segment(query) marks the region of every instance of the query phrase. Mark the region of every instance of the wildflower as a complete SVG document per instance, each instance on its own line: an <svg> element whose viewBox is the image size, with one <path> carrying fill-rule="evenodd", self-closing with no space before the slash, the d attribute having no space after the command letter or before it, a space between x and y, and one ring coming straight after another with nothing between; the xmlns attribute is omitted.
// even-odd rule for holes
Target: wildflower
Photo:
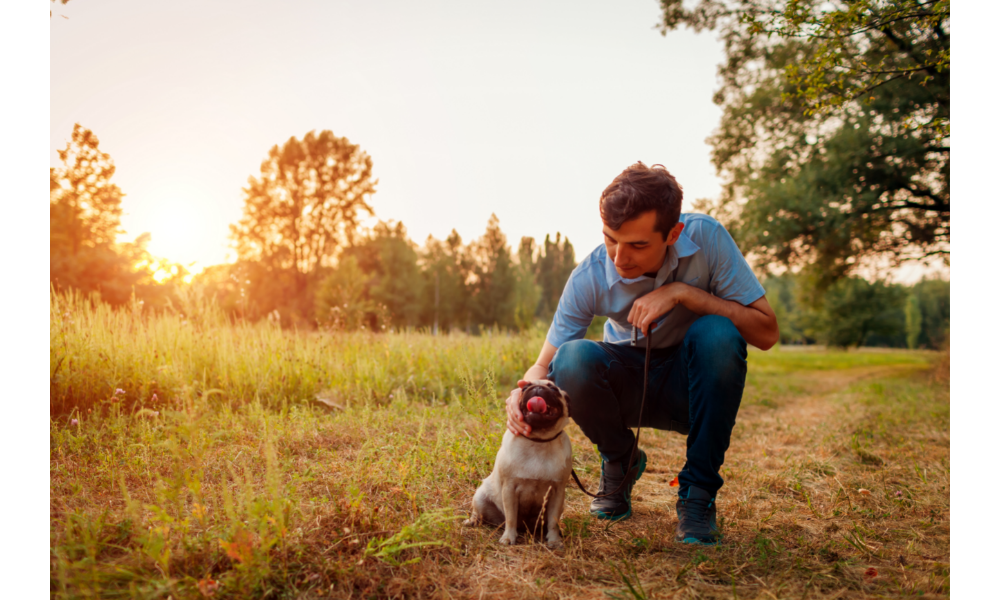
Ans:
<svg viewBox="0 0 1000 600"><path fill-rule="evenodd" d="M79 422L78 423L78 419L74 418L72 420L71 418L70 425L73 426L78 426Z"/></svg>
<svg viewBox="0 0 1000 600"><path fill-rule="evenodd" d="M203 579L198 582L199 592L205 597L209 598L214 596L219 587L219 583L217 581L210 579Z"/></svg>
<svg viewBox="0 0 1000 600"><path fill-rule="evenodd" d="M393 394L389 394L389 399L392 399L393 398Z"/></svg>
<svg viewBox="0 0 1000 600"><path fill-rule="evenodd" d="M898 490L894 493L897 498L901 498L903 495L902 491Z"/></svg>
<svg viewBox="0 0 1000 600"><path fill-rule="evenodd" d="M878 576L878 572L875 568L871 567L870 567L864 572L864 576L867 578L874 578Z"/></svg>
<svg viewBox="0 0 1000 600"><path fill-rule="evenodd" d="M151 400L152 402L156 402L158 401L158 397L156 393L153 393Z"/></svg>
<svg viewBox="0 0 1000 600"><path fill-rule="evenodd" d="M115 396L122 395L126 394L125 393L125 391L123 389L119 388L117 388L114 393Z"/></svg>

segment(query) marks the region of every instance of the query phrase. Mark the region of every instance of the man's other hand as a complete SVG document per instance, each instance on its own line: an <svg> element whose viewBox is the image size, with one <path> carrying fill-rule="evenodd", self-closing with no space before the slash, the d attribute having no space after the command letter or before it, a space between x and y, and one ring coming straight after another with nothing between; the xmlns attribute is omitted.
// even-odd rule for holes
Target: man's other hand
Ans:
<svg viewBox="0 0 1000 600"><path fill-rule="evenodd" d="M520 435L527 436L531 431L530 426L525 423L519 406L522 389L530 383L524 379L517 381L518 389L512 390L506 401L507 423L507 427L515 436Z"/></svg>
<svg viewBox="0 0 1000 600"><path fill-rule="evenodd" d="M649 335L649 326L654 321L682 303L683 296L690 287L684 283L677 282L664 285L637 299L633 304L627 319L630 324L638 327L645 337Z"/></svg>

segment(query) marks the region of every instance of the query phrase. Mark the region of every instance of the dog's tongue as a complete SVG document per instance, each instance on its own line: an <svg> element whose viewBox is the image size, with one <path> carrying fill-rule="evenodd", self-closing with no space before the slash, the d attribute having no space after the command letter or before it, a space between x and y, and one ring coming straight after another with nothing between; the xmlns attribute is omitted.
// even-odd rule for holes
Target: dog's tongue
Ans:
<svg viewBox="0 0 1000 600"><path fill-rule="evenodd" d="M545 413L547 406L543 398L538 396L536 396L529 399L527 403L527 407L530 412L541 413Z"/></svg>

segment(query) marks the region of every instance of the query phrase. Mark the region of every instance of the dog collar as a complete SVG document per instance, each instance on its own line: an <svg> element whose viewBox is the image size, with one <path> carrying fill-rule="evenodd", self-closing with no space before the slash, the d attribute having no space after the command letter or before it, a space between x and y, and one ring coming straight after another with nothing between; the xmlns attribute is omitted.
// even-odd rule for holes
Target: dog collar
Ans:
<svg viewBox="0 0 1000 600"><path fill-rule="evenodd" d="M556 435L551 438L547 439L536 439L525 436L521 436L533 442L540 443L545 443L550 442L556 439L561 436L565 432L561 431Z"/></svg>

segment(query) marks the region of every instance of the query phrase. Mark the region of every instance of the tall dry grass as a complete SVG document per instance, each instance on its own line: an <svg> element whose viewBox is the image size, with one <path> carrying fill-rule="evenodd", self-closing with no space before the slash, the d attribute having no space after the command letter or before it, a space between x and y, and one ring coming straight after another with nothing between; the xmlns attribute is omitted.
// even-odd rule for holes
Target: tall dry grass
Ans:
<svg viewBox="0 0 1000 600"><path fill-rule="evenodd" d="M55 597L206 598L480 598L660 598L946 596L949 589L949 410L947 385L934 381L929 367L937 355L924 352L751 352L746 394L723 471L727 482L718 499L725 544L709 549L673 544L675 490L669 483L683 463L684 438L667 432L643 431L651 466L636 487L635 517L612 525L591 518L584 495L570 489L562 527L568 549L558 554L522 538L513 549L497 545L498 532L488 528L461 529L455 519L467 513L475 486L489 473L503 429L502 396L534 358L542 335L469 337L400 333L381 335L295 333L266 325L230 324L209 305L180 307L177 313L147 317L138 309L114 312L78 297L52 300L52 390L59 403L50 421L51 517L51 594ZM598 456L577 428L570 426L576 470L592 485L599 475ZM318 394L342 409L312 400Z"/></svg>
<svg viewBox="0 0 1000 600"><path fill-rule="evenodd" d="M493 330L475 338L458 332L434 337L421 332L378 334L366 332L291 332L266 321L254 324L230 321L212 301L182 294L183 304L167 314L148 315L135 303L121 311L77 294L52 294L50 308L50 409L56 415L117 403L128 409L157 407L179 398L185 388L196 394L218 389L217 401L236 406L256 401L268 406L286 406L322 397L342 407L359 403L387 404L402 393L411 398L447 402L464 393L466 380L482 386L487 372L504 381L515 380L534 359L545 332L539 329L517 335Z"/></svg>

